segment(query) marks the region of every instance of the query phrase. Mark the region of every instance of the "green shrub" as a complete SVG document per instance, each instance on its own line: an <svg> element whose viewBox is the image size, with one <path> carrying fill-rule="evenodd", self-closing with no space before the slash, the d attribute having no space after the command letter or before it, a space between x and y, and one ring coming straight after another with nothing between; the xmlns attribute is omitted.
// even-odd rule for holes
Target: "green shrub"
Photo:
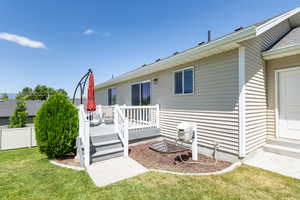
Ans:
<svg viewBox="0 0 300 200"><path fill-rule="evenodd" d="M25 127L26 125L27 120L28 116L27 110L26 108L26 104L23 102L18 100L17 105L13 114L9 119L10 123L9 128L18 128Z"/></svg>
<svg viewBox="0 0 300 200"><path fill-rule="evenodd" d="M79 125L78 113L77 109L69 100L65 95L57 93L51 96L41 107L37 113L35 120L35 127L37 144L39 148L40 152L44 153L50 158L56 158L61 156L67 153L74 151L75 143L77 135L78 137Z"/></svg>

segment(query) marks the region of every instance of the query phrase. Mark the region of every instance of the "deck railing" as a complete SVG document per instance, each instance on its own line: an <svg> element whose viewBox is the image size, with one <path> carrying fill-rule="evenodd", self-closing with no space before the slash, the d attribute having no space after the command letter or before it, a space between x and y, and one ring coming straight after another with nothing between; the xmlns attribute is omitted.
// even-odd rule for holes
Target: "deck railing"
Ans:
<svg viewBox="0 0 300 200"><path fill-rule="evenodd" d="M119 106L114 106L114 110L113 108L114 114L114 128L117 133L123 144L124 150L124 156L128 156L128 147L129 139L128 134L129 130L128 123L128 119L127 119L122 111Z"/></svg>
<svg viewBox="0 0 300 200"><path fill-rule="evenodd" d="M159 128L159 105L157 104L158 105L146 106L125 106L127 105L120 106L121 111L128 120L129 124L129 129L133 130L142 131L148 128Z"/></svg>
<svg viewBox="0 0 300 200"><path fill-rule="evenodd" d="M123 144L124 150L124 156L128 156L129 131L132 132L142 132L148 129L155 128L159 128L159 105L143 106L128 106L124 105L104 106L98 105L96 111L92 112L86 112L83 105L79 105L79 136L83 144L83 150L84 165L87 166L90 164L90 125L93 126L98 124L98 122L107 124L108 123L113 123L115 132L117 133Z"/></svg>

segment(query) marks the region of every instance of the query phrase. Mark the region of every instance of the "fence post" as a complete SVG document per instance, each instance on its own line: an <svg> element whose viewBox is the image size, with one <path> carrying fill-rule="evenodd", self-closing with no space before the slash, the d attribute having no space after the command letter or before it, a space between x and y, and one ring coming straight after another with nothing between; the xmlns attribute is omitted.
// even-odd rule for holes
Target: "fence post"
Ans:
<svg viewBox="0 0 300 200"><path fill-rule="evenodd" d="M0 128L0 150L2 150L2 128Z"/></svg>
<svg viewBox="0 0 300 200"><path fill-rule="evenodd" d="M29 148L33 147L32 146L32 127L30 127L29 134Z"/></svg>
<svg viewBox="0 0 300 200"><path fill-rule="evenodd" d="M193 130L194 135L192 145L192 160L196 161L197 159L198 161L198 147L197 132L197 126L195 123Z"/></svg>
<svg viewBox="0 0 300 200"><path fill-rule="evenodd" d="M160 128L160 115L159 117L160 112L159 108L159 104L154 105L156 106L156 124L157 128Z"/></svg>

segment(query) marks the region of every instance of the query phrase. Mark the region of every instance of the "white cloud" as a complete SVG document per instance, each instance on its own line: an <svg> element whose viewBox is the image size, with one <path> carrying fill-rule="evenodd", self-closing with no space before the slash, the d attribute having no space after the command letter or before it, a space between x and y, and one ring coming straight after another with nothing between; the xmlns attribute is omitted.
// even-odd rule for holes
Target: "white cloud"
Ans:
<svg viewBox="0 0 300 200"><path fill-rule="evenodd" d="M91 29L87 29L82 33L85 35L90 35L95 34L95 31Z"/></svg>
<svg viewBox="0 0 300 200"><path fill-rule="evenodd" d="M103 32L102 34L102 38L103 37L107 38L111 36L111 33L109 32Z"/></svg>
<svg viewBox="0 0 300 200"><path fill-rule="evenodd" d="M46 48L46 46L41 42L32 40L26 37L21 36L13 34L2 32L0 32L0 39L1 39L16 43L20 45L29 47L34 48Z"/></svg>

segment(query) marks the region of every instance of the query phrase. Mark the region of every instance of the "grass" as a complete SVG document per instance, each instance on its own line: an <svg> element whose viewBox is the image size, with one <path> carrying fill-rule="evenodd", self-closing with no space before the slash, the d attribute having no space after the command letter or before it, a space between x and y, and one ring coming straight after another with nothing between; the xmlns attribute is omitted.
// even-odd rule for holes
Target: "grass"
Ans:
<svg viewBox="0 0 300 200"><path fill-rule="evenodd" d="M105 199L141 199L143 200L148 199L179 200L192 199L202 200L219 199L233 200L242 199L248 200L257 199L262 199L267 200L272 199L300 199L300 180L290 178L248 166L242 166L232 172L223 175L205 176L180 176L150 172L131 179L126 180L101 188L95 187L85 171L76 171L55 166L49 163L45 156L40 154L37 148L24 149L5 151L0 151L0 199L12 199L14 200L23 199Z"/></svg>

